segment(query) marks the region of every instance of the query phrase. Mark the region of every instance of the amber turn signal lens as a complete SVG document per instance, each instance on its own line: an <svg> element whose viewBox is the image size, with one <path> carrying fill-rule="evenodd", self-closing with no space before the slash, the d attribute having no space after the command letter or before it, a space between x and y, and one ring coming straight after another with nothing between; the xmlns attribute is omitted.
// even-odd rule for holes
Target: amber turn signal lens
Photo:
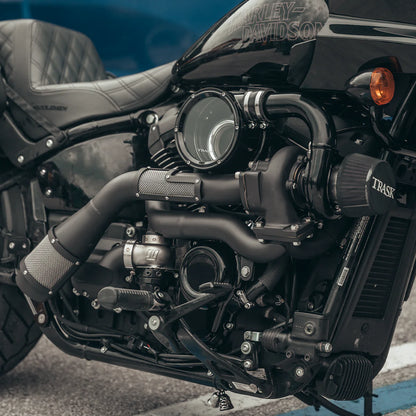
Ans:
<svg viewBox="0 0 416 416"><path fill-rule="evenodd" d="M380 106L385 105L391 102L394 96L395 92L395 82L394 77L391 71L385 68L377 68L372 72L370 86L371 96L373 100L376 104Z"/></svg>

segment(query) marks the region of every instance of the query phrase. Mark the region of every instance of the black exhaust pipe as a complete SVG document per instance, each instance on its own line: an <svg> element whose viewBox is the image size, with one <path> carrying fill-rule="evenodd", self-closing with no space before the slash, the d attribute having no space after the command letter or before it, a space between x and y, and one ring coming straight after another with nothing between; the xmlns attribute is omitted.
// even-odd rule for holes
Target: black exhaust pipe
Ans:
<svg viewBox="0 0 416 416"><path fill-rule="evenodd" d="M267 263L277 259L283 255L287 250L281 245L277 244L265 244L260 242L256 237L253 232L238 219L224 215L212 214L200 214L188 212L181 212L169 211L169 207L164 203L149 201L146 204L146 211L148 214L149 227L154 231L163 235L168 238L196 239L209 240L219 240L224 242L240 255L258 263Z"/></svg>

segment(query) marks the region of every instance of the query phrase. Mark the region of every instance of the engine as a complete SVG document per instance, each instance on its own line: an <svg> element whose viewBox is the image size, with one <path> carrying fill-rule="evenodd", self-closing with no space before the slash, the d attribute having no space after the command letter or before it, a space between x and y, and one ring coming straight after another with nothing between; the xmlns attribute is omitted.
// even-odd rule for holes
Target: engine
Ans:
<svg viewBox="0 0 416 416"><path fill-rule="evenodd" d="M353 370L359 367L356 360L363 360L368 371L364 381L372 377L372 364L363 356L328 358L333 349L329 339L329 322L322 316L340 267L363 234L370 216L386 213L395 206L395 176L387 160L358 152L342 155L336 140L336 128L319 106L294 94L277 94L264 90L230 92L211 88L192 94L178 107L147 112L142 119L148 133L150 166L121 176L110 182L84 207L66 221L52 229L39 246L22 261L17 281L21 289L34 300L48 303L62 330L75 339L85 340L103 351L113 350L146 362L208 375L219 388L272 397L289 395L316 378L318 388L329 397L348 400L365 394L366 383L344 391L342 379L335 388L331 383L338 364ZM121 207L133 201L145 201L146 221L130 225L130 240L122 240L97 262L88 257ZM287 119L293 116L305 122L310 135L306 143L291 136ZM341 288L349 269L348 263L338 281ZM46 255L53 265L42 262Z"/></svg>

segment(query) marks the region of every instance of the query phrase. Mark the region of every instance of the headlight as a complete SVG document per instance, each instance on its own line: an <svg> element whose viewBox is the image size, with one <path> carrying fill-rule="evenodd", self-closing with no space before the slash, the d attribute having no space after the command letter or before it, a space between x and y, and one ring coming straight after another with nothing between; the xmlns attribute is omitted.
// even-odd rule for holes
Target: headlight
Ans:
<svg viewBox="0 0 416 416"><path fill-rule="evenodd" d="M184 104L178 115L175 130L176 143L179 153L186 163L198 169L207 170L227 162L235 150L241 126L241 122L237 105L232 95L217 89L206 89L192 95Z"/></svg>

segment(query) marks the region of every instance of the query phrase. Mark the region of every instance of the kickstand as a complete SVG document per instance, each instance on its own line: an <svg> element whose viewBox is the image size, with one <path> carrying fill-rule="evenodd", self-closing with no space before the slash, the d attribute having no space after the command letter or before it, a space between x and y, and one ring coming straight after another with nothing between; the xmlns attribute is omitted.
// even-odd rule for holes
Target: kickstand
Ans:
<svg viewBox="0 0 416 416"><path fill-rule="evenodd" d="M317 393L312 391L305 391L296 394L295 397L307 404L315 407L315 410L319 411L320 407L323 407L329 410L335 414L341 416L361 416L354 413L352 413L336 405L332 402L326 399ZM373 413L373 398L378 396L373 394L373 388L372 381L369 385L368 389L364 396L364 411L363 416L382 416L382 413Z"/></svg>
<svg viewBox="0 0 416 416"><path fill-rule="evenodd" d="M364 416L382 416L382 414L380 413L373 413L373 398L378 397L378 395L374 395L373 392L373 384L374 383L370 382L366 393L364 396Z"/></svg>

